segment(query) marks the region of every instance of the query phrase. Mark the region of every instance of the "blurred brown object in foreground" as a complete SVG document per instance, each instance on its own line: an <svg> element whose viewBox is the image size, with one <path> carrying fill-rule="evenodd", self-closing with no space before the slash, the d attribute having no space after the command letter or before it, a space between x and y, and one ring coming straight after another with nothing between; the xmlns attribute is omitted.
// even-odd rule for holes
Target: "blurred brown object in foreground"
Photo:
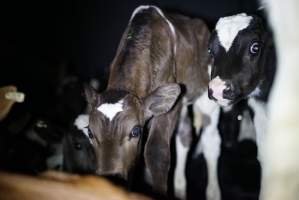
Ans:
<svg viewBox="0 0 299 200"><path fill-rule="evenodd" d="M24 101L24 99L25 95L23 93L19 92L17 92L17 88L14 86L6 86L0 88L0 121L2 121L7 115L15 102L19 102L20 103Z"/></svg>
<svg viewBox="0 0 299 200"><path fill-rule="evenodd" d="M149 200L150 198L140 195L128 192L112 184L103 178L92 176L83 176L66 174L61 172L54 172L50 171L36 177L32 176L22 175L3 172L0 172L0 200L65 200L69 199L74 200L141 200Z"/></svg>

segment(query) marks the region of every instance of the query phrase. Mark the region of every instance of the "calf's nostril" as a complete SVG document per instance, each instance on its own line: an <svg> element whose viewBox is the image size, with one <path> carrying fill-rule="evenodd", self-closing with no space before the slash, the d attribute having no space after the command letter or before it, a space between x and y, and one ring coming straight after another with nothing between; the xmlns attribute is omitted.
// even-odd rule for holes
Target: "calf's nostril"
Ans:
<svg viewBox="0 0 299 200"><path fill-rule="evenodd" d="M229 92L230 90L231 92L231 86L229 85L228 84L224 90L225 91Z"/></svg>
<svg viewBox="0 0 299 200"><path fill-rule="evenodd" d="M212 89L208 88L208 97L211 99L213 93Z"/></svg>
<svg viewBox="0 0 299 200"><path fill-rule="evenodd" d="M208 88L208 98L212 100L216 100L216 99L213 95L213 90L210 88Z"/></svg>
<svg viewBox="0 0 299 200"><path fill-rule="evenodd" d="M230 100L234 100L235 97L234 92L231 87L232 86L227 86L223 91L223 98L226 99Z"/></svg>

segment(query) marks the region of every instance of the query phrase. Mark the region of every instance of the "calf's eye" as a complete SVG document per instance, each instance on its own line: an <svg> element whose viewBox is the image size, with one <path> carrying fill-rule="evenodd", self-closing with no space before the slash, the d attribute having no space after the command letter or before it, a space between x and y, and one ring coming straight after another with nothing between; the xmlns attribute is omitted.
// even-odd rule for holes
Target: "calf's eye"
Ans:
<svg viewBox="0 0 299 200"><path fill-rule="evenodd" d="M211 56L213 56L213 52L212 52L211 48L208 48L208 54Z"/></svg>
<svg viewBox="0 0 299 200"><path fill-rule="evenodd" d="M93 135L89 127L88 128L88 135L91 140L93 137Z"/></svg>
<svg viewBox="0 0 299 200"><path fill-rule="evenodd" d="M133 128L130 133L130 138L135 138L140 136L141 132L141 127L140 126L137 126L133 127Z"/></svg>
<svg viewBox="0 0 299 200"><path fill-rule="evenodd" d="M258 53L260 50L260 46L259 42L253 42L250 47L250 54L254 55L258 54Z"/></svg>

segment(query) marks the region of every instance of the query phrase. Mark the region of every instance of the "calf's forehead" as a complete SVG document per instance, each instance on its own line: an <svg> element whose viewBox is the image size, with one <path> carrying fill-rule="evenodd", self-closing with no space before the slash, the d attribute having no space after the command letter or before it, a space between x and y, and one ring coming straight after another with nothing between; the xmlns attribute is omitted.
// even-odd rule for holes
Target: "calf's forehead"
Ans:
<svg viewBox="0 0 299 200"><path fill-rule="evenodd" d="M217 22L215 30L220 44L223 48L224 48L226 52L228 52L232 45L239 32L247 28L250 24L253 19L253 17L243 13L235 15L221 18Z"/></svg>
<svg viewBox="0 0 299 200"><path fill-rule="evenodd" d="M93 132L96 134L104 132L108 134L108 133L114 135L124 131L128 129L134 125L139 125L140 121L140 112L141 114L140 108L141 104L138 100L134 95L125 95L117 100L111 101L107 101L103 102L93 109L90 115L90 126Z"/></svg>
<svg viewBox="0 0 299 200"><path fill-rule="evenodd" d="M104 115L107 118L111 121L113 120L116 115L120 112L124 111L124 99L120 99L120 100L114 103L104 103L97 107L97 111Z"/></svg>

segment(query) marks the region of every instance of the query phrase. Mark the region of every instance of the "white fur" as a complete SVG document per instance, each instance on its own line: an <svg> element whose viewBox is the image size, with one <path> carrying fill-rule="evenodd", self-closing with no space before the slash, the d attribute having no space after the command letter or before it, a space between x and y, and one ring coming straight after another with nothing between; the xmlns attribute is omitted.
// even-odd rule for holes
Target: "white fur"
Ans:
<svg viewBox="0 0 299 200"><path fill-rule="evenodd" d="M105 103L101 105L97 108L98 111L102 113L108 118L109 118L110 121L112 121L116 114L122 111L123 111L123 100L121 100L116 103L112 104L108 103Z"/></svg>
<svg viewBox="0 0 299 200"><path fill-rule="evenodd" d="M248 101L248 105L253 109L254 113L254 118L253 120L256 133L256 139L258 151L258 158L261 163L261 165L263 164L264 156L264 146L265 138L267 130L268 121L267 110L267 105L264 103L260 101L253 99L255 98L250 98Z"/></svg>
<svg viewBox="0 0 299 200"><path fill-rule="evenodd" d="M144 10L148 10L146 9L152 8L156 10L167 23L168 24L174 39L174 54L176 54L176 33L175 29L173 25L164 14L161 9L155 6L146 5L142 5L138 7L134 10L134 11L130 19L130 23L131 22L133 18L134 18L136 14L143 11Z"/></svg>
<svg viewBox="0 0 299 200"><path fill-rule="evenodd" d="M240 120L242 120L241 122L240 129L240 133L238 139L240 141L244 140L245 139L249 139L255 141L256 141L256 134L254 125L250 115L249 111L245 110L247 111L244 111Z"/></svg>
<svg viewBox="0 0 299 200"><path fill-rule="evenodd" d="M180 116L180 118L177 131L175 138L176 146L176 159L177 161L174 173L174 185L175 197L176 197L182 200L186 199L186 195L187 183L185 173L185 169L187 161L187 157L190 147L189 145L185 146L182 142L182 137L186 137L186 133L188 137L192 138L192 125L189 118L189 121L188 118L188 110L187 106L188 106L187 100L185 97L183 100L183 104Z"/></svg>
<svg viewBox="0 0 299 200"><path fill-rule="evenodd" d="M233 43L234 40L238 33L248 27L252 19L252 17L251 16L247 16L244 12L240 14L234 15L233 16L225 17L219 19L216 25L216 30L220 43L224 48L226 52L228 52Z"/></svg>
<svg viewBox="0 0 299 200"><path fill-rule="evenodd" d="M181 141L180 137L177 134L175 139L176 143L176 154L177 162L175 170L174 180L175 196L180 199L186 199L186 188L187 186L185 173L185 169L187 161L187 156L189 149L189 148L184 146Z"/></svg>
<svg viewBox="0 0 299 200"><path fill-rule="evenodd" d="M220 189L218 181L217 165L219 156L220 154L220 150L221 138L220 138L217 126L218 122L219 112L219 108L217 108L214 112L210 113L211 120L211 124L208 125L210 126L205 127L202 133L201 140L200 144L202 147L203 154L207 162L208 176L208 183L206 193L207 200L220 200L221 196Z"/></svg>
<svg viewBox="0 0 299 200"><path fill-rule="evenodd" d="M211 88L213 92L213 97L217 99L218 104L222 105L223 106L228 106L230 102L230 100L224 99L223 96L223 92L227 87L224 81L218 76L216 77L210 81L209 86L210 90Z"/></svg>
<svg viewBox="0 0 299 200"><path fill-rule="evenodd" d="M277 48L278 62L277 71L273 88L270 96L269 113L269 130L265 146L265 154L264 187L262 194L263 200L289 200L298 199L299 195L299 158L298 154L299 150L299 98L298 94L299 88L298 63L299 45L299 41L298 37L299 33L299 0L286 0L282 1L272 0L265 0L267 8L269 12L269 18L274 30L275 40L275 44Z"/></svg>
<svg viewBox="0 0 299 200"><path fill-rule="evenodd" d="M88 134L88 130L87 126L89 125L89 116L85 114L82 114L78 116L75 120L74 125L80 130L89 138Z"/></svg>
<svg viewBox="0 0 299 200"><path fill-rule="evenodd" d="M214 102L208 99L207 90L194 104L194 113L199 112L210 117L210 123L206 125L204 123L203 131L199 143L198 143L195 151L195 155L201 154L202 152L207 162L208 174L208 183L206 193L206 200L220 200L221 196L220 189L218 181L217 165L220 152L220 148L221 140L217 126L218 124L219 115L220 111L220 107Z"/></svg>
<svg viewBox="0 0 299 200"><path fill-rule="evenodd" d="M209 99L208 97L208 93L206 90L200 97L196 99L195 103L193 105L194 116L194 120L193 124L196 130L196 134L198 134L200 130L203 125L202 118L202 114L206 114L208 115L213 112L218 105L214 102Z"/></svg>

